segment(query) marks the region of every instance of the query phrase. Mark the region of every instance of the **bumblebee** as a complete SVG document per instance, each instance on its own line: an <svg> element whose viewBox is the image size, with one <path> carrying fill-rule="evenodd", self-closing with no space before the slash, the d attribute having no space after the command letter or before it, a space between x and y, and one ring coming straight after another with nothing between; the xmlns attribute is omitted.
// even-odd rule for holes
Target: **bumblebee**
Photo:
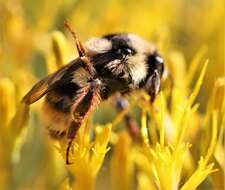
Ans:
<svg viewBox="0 0 225 190"><path fill-rule="evenodd" d="M136 34L128 33L118 33L106 35L102 37L90 39L83 45L67 23L66 26L72 34L80 57L75 59L55 72L47 76L34 85L32 89L23 97L22 102L29 105L37 101L45 95L45 101L43 105L43 111L49 133L53 138L60 139L65 138L68 142L66 153L66 163L69 164L69 152L72 142L76 135L81 125L88 116L91 111L104 100L110 97L116 93L126 94L135 90L142 89L146 90L153 102L160 89L161 78L164 70L164 62L154 45L148 42Z"/></svg>

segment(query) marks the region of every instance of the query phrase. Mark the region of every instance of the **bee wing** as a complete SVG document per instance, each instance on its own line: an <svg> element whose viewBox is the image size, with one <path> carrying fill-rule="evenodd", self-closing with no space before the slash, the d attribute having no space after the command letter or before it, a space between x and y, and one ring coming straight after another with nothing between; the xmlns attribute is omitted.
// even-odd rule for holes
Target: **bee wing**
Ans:
<svg viewBox="0 0 225 190"><path fill-rule="evenodd" d="M35 102L41 98L53 88L55 87L56 82L58 82L62 77L66 73L71 69L71 66L75 65L80 62L76 60L75 60L70 63L66 65L54 73L49 75L35 84L31 90L23 97L22 102L29 105ZM80 64L76 65L79 66L79 65ZM72 70L74 70L73 68Z"/></svg>
<svg viewBox="0 0 225 190"><path fill-rule="evenodd" d="M48 80L52 77L54 76L48 76L46 77L34 85L32 89L23 97L22 102L26 104L31 104L35 102L41 98L42 96L46 94L49 88Z"/></svg>

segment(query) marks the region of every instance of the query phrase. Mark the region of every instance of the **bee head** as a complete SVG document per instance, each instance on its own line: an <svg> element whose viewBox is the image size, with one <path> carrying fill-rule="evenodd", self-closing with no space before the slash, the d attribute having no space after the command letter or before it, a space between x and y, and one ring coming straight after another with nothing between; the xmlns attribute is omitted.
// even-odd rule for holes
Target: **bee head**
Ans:
<svg viewBox="0 0 225 190"><path fill-rule="evenodd" d="M159 91L160 85L160 80L163 73L164 67L164 62L162 58L158 53L154 45L148 42L139 36L135 34L127 33L121 33L117 34L112 34L106 35L101 38L93 38L89 40L86 44L86 46L90 55L96 58L94 62L100 65L110 65L116 72L120 73L121 68L122 68L124 76L120 75L121 77L128 76L131 78L131 82L134 88L144 88L149 93L153 100ZM112 67L115 66L116 68Z"/></svg>

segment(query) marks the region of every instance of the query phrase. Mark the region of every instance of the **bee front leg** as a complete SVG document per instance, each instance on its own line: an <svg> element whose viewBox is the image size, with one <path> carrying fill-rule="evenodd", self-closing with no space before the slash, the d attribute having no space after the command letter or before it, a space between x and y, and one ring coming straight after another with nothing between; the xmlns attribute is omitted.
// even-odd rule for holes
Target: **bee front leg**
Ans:
<svg viewBox="0 0 225 190"><path fill-rule="evenodd" d="M72 120L68 130L67 132L67 136L68 142L66 152L66 164L71 164L69 160L69 155L71 146L73 141L76 136L77 132L82 124L89 115L92 110L101 102L100 92L102 84L100 80L99 79L95 79L86 86L82 88L78 95L77 99L71 109L71 116Z"/></svg>
<svg viewBox="0 0 225 190"><path fill-rule="evenodd" d="M136 121L132 116L130 112L128 111L125 115L124 120L126 127L129 133L133 140L138 141L142 140L141 139L140 136L140 132L138 123ZM129 105L129 101L124 98L120 96L117 96L115 99L116 108L118 112L125 111L123 110L128 109Z"/></svg>

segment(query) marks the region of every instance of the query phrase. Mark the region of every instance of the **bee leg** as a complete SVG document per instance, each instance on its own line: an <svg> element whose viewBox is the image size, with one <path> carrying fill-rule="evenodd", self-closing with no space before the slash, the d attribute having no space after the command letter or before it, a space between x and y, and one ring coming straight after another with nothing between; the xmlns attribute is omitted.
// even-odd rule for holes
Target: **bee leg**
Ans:
<svg viewBox="0 0 225 190"><path fill-rule="evenodd" d="M67 144L66 153L66 163L67 165L71 165L73 163L69 161L69 156L70 150L73 140L74 139L70 139Z"/></svg>
<svg viewBox="0 0 225 190"><path fill-rule="evenodd" d="M140 132L138 123L136 121L132 116L130 112L127 112L124 118L125 123L126 127L127 128L129 133L133 140L138 141L142 140L141 139L140 136ZM129 102L124 98L120 96L116 97L116 108L118 112L119 112L123 111L129 107Z"/></svg>
<svg viewBox="0 0 225 190"><path fill-rule="evenodd" d="M65 26L70 32L71 33L76 45L78 53L80 58L84 63L86 68L90 74L93 78L96 78L96 73L97 73L87 54L86 48L83 45L79 39L77 35L69 24L69 23L65 21L64 26L65 24Z"/></svg>
<svg viewBox="0 0 225 190"><path fill-rule="evenodd" d="M86 55L86 51L84 47L79 39L77 35L74 31L70 25L66 20L64 23L65 26L72 35L73 38L75 42L78 52L80 57L82 57Z"/></svg>
<svg viewBox="0 0 225 190"><path fill-rule="evenodd" d="M100 103L101 99L100 95L100 91L102 83L99 79L95 79L86 86L82 88L79 96L74 104L71 109L71 113L72 121L68 130L67 136L68 142L66 152L66 164L71 164L69 161L69 154L72 143L80 127L85 120L93 109L95 107Z"/></svg>
<svg viewBox="0 0 225 190"><path fill-rule="evenodd" d="M80 128L81 124L80 122L72 121L68 130L67 137L68 141L66 151L66 163L67 165L72 164L69 160L69 157L70 149L72 145L73 140L75 137L79 128Z"/></svg>

